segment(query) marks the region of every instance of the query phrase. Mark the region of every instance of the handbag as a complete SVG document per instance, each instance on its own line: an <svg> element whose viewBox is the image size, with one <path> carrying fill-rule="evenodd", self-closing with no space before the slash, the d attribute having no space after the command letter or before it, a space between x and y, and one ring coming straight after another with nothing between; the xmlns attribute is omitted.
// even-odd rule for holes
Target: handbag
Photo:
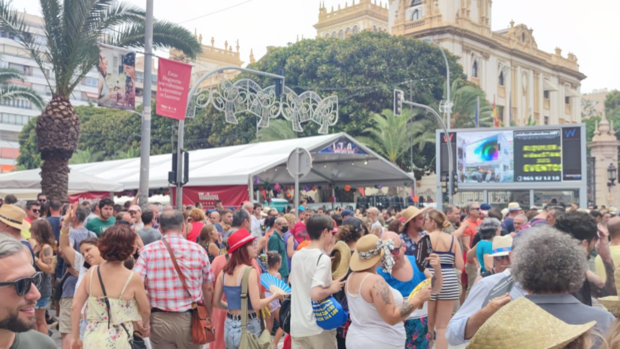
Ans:
<svg viewBox="0 0 620 349"><path fill-rule="evenodd" d="M215 329L205 304L196 302L192 302L191 316L192 320L191 326L192 330L192 340L194 344L204 344L212 342L215 340ZM184 288L190 297L190 299L193 299L188 287L184 276L181 271L177 261L168 243L165 238L161 239L167 250L170 256L176 271L182 283Z"/></svg>
<svg viewBox="0 0 620 349"><path fill-rule="evenodd" d="M285 333L290 334L291 310L291 295L287 295L282 302L280 308L280 314L279 312L281 323L280 321L280 326Z"/></svg>
<svg viewBox="0 0 620 349"><path fill-rule="evenodd" d="M244 272L242 281L241 300L241 316L242 322L240 343L239 344L239 348L248 349L270 349L274 347L271 338L271 334L265 328L261 310L258 310L258 315L261 326L261 333L259 337L247 330L248 308L249 299L248 292L249 274L252 268L251 267L247 267Z"/></svg>
<svg viewBox="0 0 620 349"><path fill-rule="evenodd" d="M345 324L348 319L348 312L344 310L342 306L333 296L330 296L319 302L312 301L313 312L318 326L325 330L333 330ZM317 260L317 265L323 255L322 253Z"/></svg>
<svg viewBox="0 0 620 349"><path fill-rule="evenodd" d="M136 330L133 335L130 335L128 330L125 325L121 322L121 326L127 334L128 341L132 349L146 349L146 345L143 338L135 333L142 334ZM111 318L110 309L111 309L110 305L105 288L101 276L100 272L100 268L101 267L97 266L97 273L104 297L104 300L106 304L106 310L108 314L108 330L110 326Z"/></svg>

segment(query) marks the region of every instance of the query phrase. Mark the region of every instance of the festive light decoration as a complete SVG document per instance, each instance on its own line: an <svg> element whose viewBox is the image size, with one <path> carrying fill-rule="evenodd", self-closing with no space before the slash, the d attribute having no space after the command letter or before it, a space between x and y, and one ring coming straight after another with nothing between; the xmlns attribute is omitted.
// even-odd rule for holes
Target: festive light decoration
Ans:
<svg viewBox="0 0 620 349"><path fill-rule="evenodd" d="M348 192L351 190L351 186L349 185L345 185L344 189L347 193Z"/></svg>

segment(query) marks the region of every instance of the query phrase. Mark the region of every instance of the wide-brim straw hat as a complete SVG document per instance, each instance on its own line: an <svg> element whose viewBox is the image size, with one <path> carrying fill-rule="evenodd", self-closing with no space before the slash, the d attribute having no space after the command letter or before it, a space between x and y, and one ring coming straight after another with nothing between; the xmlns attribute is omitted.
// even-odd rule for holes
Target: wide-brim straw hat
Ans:
<svg viewBox="0 0 620 349"><path fill-rule="evenodd" d="M620 318L620 296L607 296L609 297L598 298L598 301L611 313L616 317ZM616 285L616 289L619 289L620 285L620 268L615 270L614 275Z"/></svg>
<svg viewBox="0 0 620 349"><path fill-rule="evenodd" d="M339 241L335 244L330 256L334 257L332 261L332 279L336 280L345 275L346 275L349 270L349 267L351 259L351 253L350 249L347 244L342 241Z"/></svg>
<svg viewBox="0 0 620 349"><path fill-rule="evenodd" d="M511 251L513 243L513 237L510 235L503 236L497 236L493 239L492 246L492 252L491 256L494 257L508 256Z"/></svg>
<svg viewBox="0 0 620 349"><path fill-rule="evenodd" d="M0 207L0 221L14 228L21 230L29 230L28 224L24 221L26 214L22 209L17 206L9 204L5 204Z"/></svg>
<svg viewBox="0 0 620 349"><path fill-rule="evenodd" d="M423 210L421 210L414 206L409 206L407 209L402 212L402 216L404 219L404 223L406 224L413 219L423 212Z"/></svg>
<svg viewBox="0 0 620 349"><path fill-rule="evenodd" d="M361 258L359 252L367 252L373 250L377 248L377 243L380 242L379 237L373 234L369 234L364 236L358 240L355 246L355 252L351 258L350 265L350 269L353 271L361 271L366 270L376 265L382 258L385 252L381 247L377 254L370 258Z"/></svg>
<svg viewBox="0 0 620 349"><path fill-rule="evenodd" d="M523 296L504 306L499 310L481 326L468 345L467 349L493 349L497 348L508 349L561 349L588 331L595 325L597 321L593 321L580 325L570 325L552 315Z"/></svg>

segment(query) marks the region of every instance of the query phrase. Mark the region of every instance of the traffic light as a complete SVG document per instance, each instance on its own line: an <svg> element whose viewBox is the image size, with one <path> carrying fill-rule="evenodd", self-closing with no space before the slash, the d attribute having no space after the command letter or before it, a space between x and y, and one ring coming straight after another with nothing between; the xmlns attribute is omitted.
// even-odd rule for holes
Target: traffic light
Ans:
<svg viewBox="0 0 620 349"><path fill-rule="evenodd" d="M284 81L283 80L278 78L279 79L275 79L275 90L276 98L280 98L283 92L283 85ZM281 76L283 76L285 75L285 71L284 69L280 67L279 69L278 67L276 73Z"/></svg>
<svg viewBox="0 0 620 349"><path fill-rule="evenodd" d="M183 176L181 186L187 184L189 177L189 152L182 150L183 158L182 166ZM172 171L169 171L168 176L168 182L172 185L177 185L177 162L178 160L176 151L172 155Z"/></svg>
<svg viewBox="0 0 620 349"><path fill-rule="evenodd" d="M394 116L402 116L403 106L404 95L402 90L395 89L394 92L394 111L393 109Z"/></svg>
<svg viewBox="0 0 620 349"><path fill-rule="evenodd" d="M458 192L458 173L455 171L453 171L452 181L452 195L456 195Z"/></svg>

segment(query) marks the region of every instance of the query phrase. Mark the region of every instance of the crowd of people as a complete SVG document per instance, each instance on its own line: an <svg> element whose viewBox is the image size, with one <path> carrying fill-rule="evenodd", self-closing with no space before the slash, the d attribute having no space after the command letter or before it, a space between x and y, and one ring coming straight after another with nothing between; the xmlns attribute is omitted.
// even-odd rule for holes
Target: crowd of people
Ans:
<svg viewBox="0 0 620 349"><path fill-rule="evenodd" d="M620 348L620 308L616 280L620 281L620 217L614 212L552 202L540 208L522 209L518 203L511 203L503 210L485 203L469 202L461 207L446 205L442 209L410 207L402 208L312 209L304 203L283 213L259 203L246 202L239 209L226 208L220 201L210 210L198 203L176 211L173 207L154 204L142 209L135 201L119 206L109 198L72 204L39 196L36 201L19 202L10 194L0 208L0 348L56 348L49 336L56 327L62 336L62 349L95 348L133 348L139 342L154 348L242 348L246 340L260 341L268 333L269 348L443 348L466 344L472 348ZM192 314L197 304L205 305L214 338L210 343L195 343Z"/></svg>

